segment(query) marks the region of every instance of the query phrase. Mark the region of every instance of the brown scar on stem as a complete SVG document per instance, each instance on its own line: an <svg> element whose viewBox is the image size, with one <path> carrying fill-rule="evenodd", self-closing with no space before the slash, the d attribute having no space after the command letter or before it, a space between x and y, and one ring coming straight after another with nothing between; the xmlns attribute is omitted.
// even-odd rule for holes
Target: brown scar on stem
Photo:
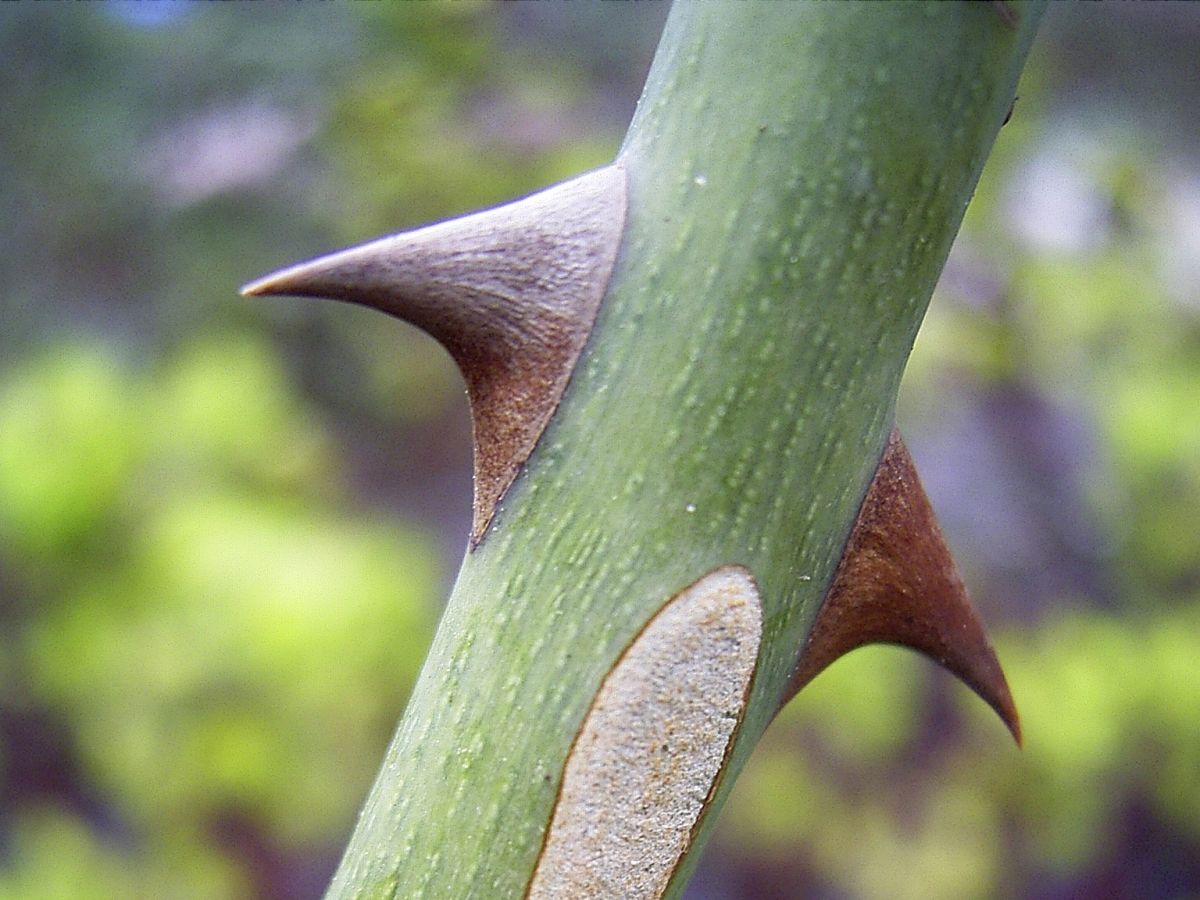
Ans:
<svg viewBox="0 0 1200 900"><path fill-rule="evenodd" d="M788 683L781 706L836 659L861 646L874 643L899 644L926 655L958 677L997 712L1018 744L1022 743L1019 718L1002 669L962 583L908 452L894 428L848 541L841 563Z"/></svg>
<svg viewBox="0 0 1200 900"><path fill-rule="evenodd" d="M481 542L503 496L530 455L559 403L592 328L616 260L626 214L627 182L624 166L614 163L509 204L360 245L281 270L242 287L244 296L289 295L331 298L376 308L422 328L445 347L463 374L470 400L474 435L474 506L470 548Z"/></svg>
<svg viewBox="0 0 1200 900"><path fill-rule="evenodd" d="M526 900L596 897L650 900L663 895L692 842L726 766L734 737L743 720L762 639L762 606L752 574L740 566L722 566L669 599L630 644L604 679L568 753L559 791L539 857L525 895Z"/></svg>

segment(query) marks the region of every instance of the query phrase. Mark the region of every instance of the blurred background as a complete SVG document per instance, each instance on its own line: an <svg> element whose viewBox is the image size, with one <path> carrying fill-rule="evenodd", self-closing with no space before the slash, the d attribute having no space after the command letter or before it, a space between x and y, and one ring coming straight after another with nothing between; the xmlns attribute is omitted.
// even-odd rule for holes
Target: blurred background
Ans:
<svg viewBox="0 0 1200 900"><path fill-rule="evenodd" d="M470 441L466 402L455 369L431 339L367 310L312 301L240 299L236 287L267 270L320 252L516 196L611 159L627 124L666 14L666 4L4 3L0 15L0 898L318 898L331 874L424 654L470 527ZM988 709L934 666L899 649L862 649L830 668L784 711L740 780L687 898L1200 898L1200 126L1200 8L1189 4L1053 5L912 357L899 420L1007 670L1024 721L1026 748L1018 753Z"/></svg>

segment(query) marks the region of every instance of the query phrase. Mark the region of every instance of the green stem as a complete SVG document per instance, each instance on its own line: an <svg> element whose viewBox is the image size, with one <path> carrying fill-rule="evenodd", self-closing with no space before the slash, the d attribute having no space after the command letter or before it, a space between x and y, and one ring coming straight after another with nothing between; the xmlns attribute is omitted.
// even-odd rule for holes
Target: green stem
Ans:
<svg viewBox="0 0 1200 900"><path fill-rule="evenodd" d="M993 139L1005 116L1042 7L1023 7L1014 26L991 4L744 4L676 3L621 155L630 177L628 219L620 253L597 322L562 402L479 547L467 555L423 671L329 894L333 897L521 897L537 861L568 753L600 683L645 623L677 592L719 566L740 565L753 574L763 598L763 645L747 709L709 812L718 807L771 717L828 586L891 425L897 385L919 323ZM667 894L678 895L714 816L709 814Z"/></svg>

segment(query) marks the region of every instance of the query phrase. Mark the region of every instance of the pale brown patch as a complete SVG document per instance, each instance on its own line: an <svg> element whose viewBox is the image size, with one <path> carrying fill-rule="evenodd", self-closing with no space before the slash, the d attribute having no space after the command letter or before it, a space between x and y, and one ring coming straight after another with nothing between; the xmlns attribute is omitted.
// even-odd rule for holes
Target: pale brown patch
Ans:
<svg viewBox="0 0 1200 900"><path fill-rule="evenodd" d="M786 702L833 661L853 649L871 643L894 643L922 652L960 678L998 713L1019 744L1021 739L1018 716L1001 667L967 595L909 455L897 431L893 430L856 522L834 580L795 667L782 702Z"/></svg>
<svg viewBox="0 0 1200 900"><path fill-rule="evenodd" d="M758 654L762 628L761 602L754 581L745 569L730 566L717 569L674 597L647 625L604 680L571 750L547 837L526 896L534 900L560 900L564 898L620 898L626 900L661 897L684 854L711 796L745 706Z"/></svg>
<svg viewBox="0 0 1200 900"><path fill-rule="evenodd" d="M621 164L613 164L507 205L372 242L297 265L247 285L242 292L249 295L297 295L332 298L374 307L417 325L444 345L462 371L471 401L475 449L475 495L471 546L481 541L501 499L528 458L558 404L591 329L615 262L626 213L626 174Z"/></svg>

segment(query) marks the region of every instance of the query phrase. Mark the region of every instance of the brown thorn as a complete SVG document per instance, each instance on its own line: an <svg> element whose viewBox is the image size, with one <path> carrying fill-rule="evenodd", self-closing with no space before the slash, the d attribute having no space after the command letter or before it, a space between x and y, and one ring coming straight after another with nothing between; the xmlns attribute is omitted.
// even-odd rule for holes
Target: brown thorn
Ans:
<svg viewBox="0 0 1200 900"><path fill-rule="evenodd" d="M898 432L893 429L833 582L794 669L783 699L784 703L836 659L858 647L874 643L899 644L924 654L957 676L996 711L1020 746L1021 733L1018 715L1001 667L962 583L911 460Z"/></svg>
<svg viewBox="0 0 1200 900"><path fill-rule="evenodd" d="M242 294L325 297L374 307L420 327L444 345L461 370L470 396L474 433L475 496L471 548L481 541L502 497L529 456L559 402L591 329L615 262L625 218L626 174L619 162L497 208L371 242L294 266L246 285Z"/></svg>

